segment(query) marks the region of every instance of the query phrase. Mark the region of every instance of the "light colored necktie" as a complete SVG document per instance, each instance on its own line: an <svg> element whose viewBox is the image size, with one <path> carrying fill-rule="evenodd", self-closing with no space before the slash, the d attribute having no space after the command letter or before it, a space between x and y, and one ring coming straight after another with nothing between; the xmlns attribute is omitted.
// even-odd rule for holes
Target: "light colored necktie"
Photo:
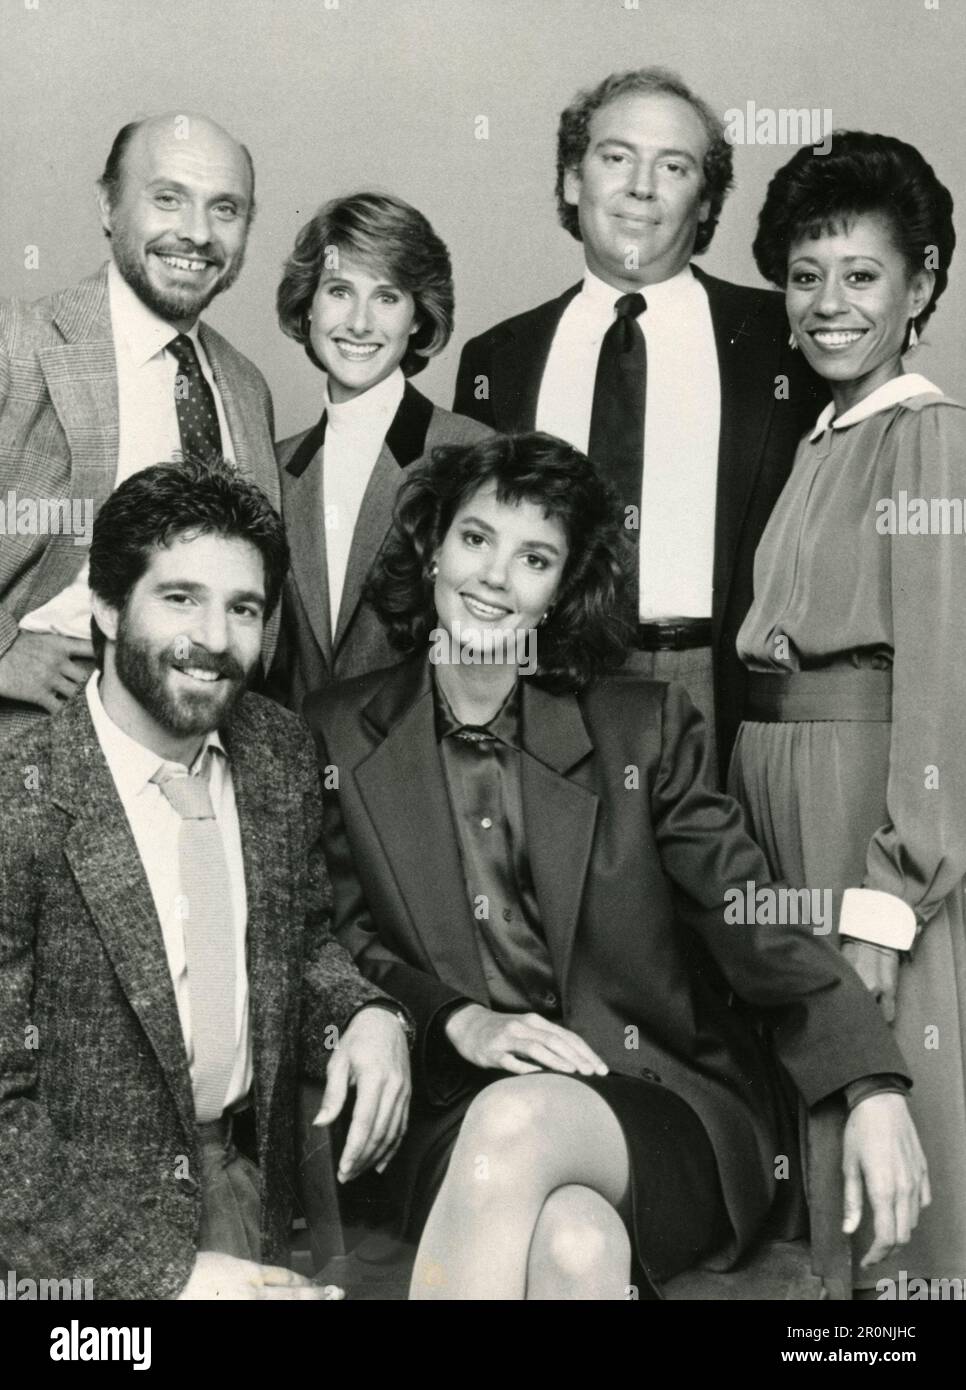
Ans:
<svg viewBox="0 0 966 1390"><path fill-rule="evenodd" d="M179 862L194 1061L192 1079L197 1121L202 1124L221 1117L235 1059L235 995L236 991L235 940L227 863L220 830L214 815L208 780L212 753L207 752L200 772L193 776L163 768L154 777L162 793L183 821L179 831Z"/></svg>

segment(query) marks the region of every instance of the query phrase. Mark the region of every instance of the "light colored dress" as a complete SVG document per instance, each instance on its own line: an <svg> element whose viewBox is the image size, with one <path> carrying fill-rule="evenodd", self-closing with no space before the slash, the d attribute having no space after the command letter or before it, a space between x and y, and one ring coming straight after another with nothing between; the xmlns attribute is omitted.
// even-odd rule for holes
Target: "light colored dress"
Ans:
<svg viewBox="0 0 966 1390"><path fill-rule="evenodd" d="M863 1285L905 1269L911 1275L942 1278L966 1277L966 936L963 880L966 875L966 534L966 408L946 398L922 376L908 375L889 381L835 421L831 404L799 447L793 470L758 547L754 575L755 600L738 637L738 654L752 671L785 673L813 668L892 668L892 722L759 722L742 724L732 759L729 788L742 804L775 875L799 888L875 888L896 896L914 910L920 930L911 955L900 966L895 1033L915 1084L909 1101L929 1164L933 1199L909 1245L861 1279ZM864 1224L861 1251L872 1241Z"/></svg>

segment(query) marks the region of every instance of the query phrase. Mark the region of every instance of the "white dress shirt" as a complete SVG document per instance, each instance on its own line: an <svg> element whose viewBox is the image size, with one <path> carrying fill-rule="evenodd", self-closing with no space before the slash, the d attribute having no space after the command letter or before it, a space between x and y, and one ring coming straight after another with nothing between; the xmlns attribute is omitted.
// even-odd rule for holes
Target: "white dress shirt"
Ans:
<svg viewBox="0 0 966 1390"><path fill-rule="evenodd" d="M327 419L323 450L323 485L326 553L332 634L335 634L353 535L368 484L405 389L405 377L398 368L385 379L361 394L341 403L332 403L327 386L324 403Z"/></svg>
<svg viewBox="0 0 966 1390"><path fill-rule="evenodd" d="M99 675L93 673L84 692L96 733L138 849L159 922L168 963L190 1071L194 1082L194 1055L183 914L178 841L182 820L152 779L162 767L178 772L187 771L182 765L167 761L129 736L108 716L99 695ZM218 751L211 753L210 794L225 853L230 887L230 907L235 931L236 1027L234 1067L225 1100L225 1109L249 1094L252 1081L252 1057L246 953L247 901L241 840L230 764L217 732L209 734L194 766L198 765L208 747Z"/></svg>
<svg viewBox="0 0 966 1390"><path fill-rule="evenodd" d="M720 406L720 378L712 321L706 292L688 267L667 281L640 287L648 308L637 320L644 334L647 351L645 430L641 510L639 615L642 621L678 617L708 618L711 614ZM598 358L603 337L614 319L614 306L622 294L587 270L582 288L564 311L551 346L538 397L536 427L562 437L582 452L587 452Z"/></svg>
<svg viewBox="0 0 966 1390"><path fill-rule="evenodd" d="M154 464L169 460L182 449L174 393L178 365L174 356L166 348L179 332L145 305L120 274L112 260L108 268L108 293L117 372L119 444L115 488L130 476ZM33 632L52 633L89 640L91 615L86 562L75 580L46 603L21 618L19 628ZM233 460L233 446L221 397L199 336L197 321L186 334L193 342L203 374L213 391L224 455Z"/></svg>

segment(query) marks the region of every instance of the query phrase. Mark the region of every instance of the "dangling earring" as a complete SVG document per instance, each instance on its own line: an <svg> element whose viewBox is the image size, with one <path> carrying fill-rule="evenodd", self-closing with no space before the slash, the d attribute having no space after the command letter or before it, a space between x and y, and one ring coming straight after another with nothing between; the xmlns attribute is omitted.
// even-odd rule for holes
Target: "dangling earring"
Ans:
<svg viewBox="0 0 966 1390"><path fill-rule="evenodd" d="M919 338L915 324L915 320L911 318L908 339L907 352L918 346Z"/></svg>
<svg viewBox="0 0 966 1390"><path fill-rule="evenodd" d="M791 350L798 350L798 344L794 332L790 332L788 341L788 345Z"/></svg>
<svg viewBox="0 0 966 1390"><path fill-rule="evenodd" d="M433 561L430 566L428 572L428 576L432 581L438 576L439 570L438 562Z"/></svg>

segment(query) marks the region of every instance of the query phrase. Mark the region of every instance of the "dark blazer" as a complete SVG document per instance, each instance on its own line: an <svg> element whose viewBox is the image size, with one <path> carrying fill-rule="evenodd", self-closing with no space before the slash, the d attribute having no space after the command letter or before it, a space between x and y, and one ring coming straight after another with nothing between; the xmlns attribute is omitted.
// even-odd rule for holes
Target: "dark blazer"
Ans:
<svg viewBox="0 0 966 1390"><path fill-rule="evenodd" d="M5 500L7 488L26 498L93 500L95 513L114 489L118 448L118 396L106 267L77 285L31 303L0 299L0 476ZM198 329L221 395L239 470L259 485L276 507L280 504L273 448L273 418L270 392L258 368L204 322ZM0 655L16 639L20 617L47 602L75 579L87 557L87 548L69 536L6 536L0 541ZM23 729L45 713L39 708L0 700L0 735ZM275 617L266 626L264 656L270 662L278 629Z"/></svg>
<svg viewBox="0 0 966 1390"><path fill-rule="evenodd" d="M787 478L800 436L812 425L829 396L824 385L788 345L789 330L782 296L776 292L730 284L691 267L708 294L720 371L721 402L712 611L716 720L721 780L726 778L731 747L742 717L747 674L736 653L735 640L753 597L753 560L758 541ZM552 341L565 307L581 288L578 283L558 298L501 323L466 344L459 364L454 409L503 432L534 429L540 384ZM787 392L779 392L779 377L787 377Z"/></svg>
<svg viewBox="0 0 966 1390"><path fill-rule="evenodd" d="M522 713L522 788L524 827L533 880L567 1027L584 1037L615 1072L661 1079L695 1108L711 1137L736 1238L730 1257L747 1247L764 1219L775 1193L776 1112L763 1051L745 1016L732 1006L731 990L769 1020L782 1061L809 1106L863 1075L906 1070L874 1001L831 943L808 928L724 924L725 890L770 882L763 854L744 832L738 804L701 784L705 727L681 687L626 674L602 680L580 697L550 694L524 679ZM338 768L338 789L326 794L326 846L335 897L334 929L368 976L409 1006L425 1041L436 1012L460 998L488 1001L435 732L429 665L417 661L325 689L307 703L306 714L324 762Z"/></svg>
<svg viewBox="0 0 966 1390"><path fill-rule="evenodd" d="M286 530L291 549L291 567L283 599L282 632L269 692L296 711L307 693L331 681L379 669L399 660L373 608L361 598L365 581L390 528L397 494L409 470L425 461L437 445L473 443L490 432L476 422L437 408L408 382L369 481L353 535L335 633L331 629L324 517L323 460L326 415L312 428L277 445Z"/></svg>
<svg viewBox="0 0 966 1390"><path fill-rule="evenodd" d="M159 922L138 852L81 692L61 711L0 751L0 1257L25 1277L91 1277L97 1298L164 1298L183 1288L195 1258L201 1213L200 1165L188 1064ZM330 892L321 853L321 804L314 750L301 721L267 700L247 694L221 733L232 767L245 867L255 1120L263 1186L261 1225L265 1263L286 1263L293 1199L293 1163L298 1077L323 1077L328 1024L343 1028L356 1009L383 992L365 980L329 932Z"/></svg>

